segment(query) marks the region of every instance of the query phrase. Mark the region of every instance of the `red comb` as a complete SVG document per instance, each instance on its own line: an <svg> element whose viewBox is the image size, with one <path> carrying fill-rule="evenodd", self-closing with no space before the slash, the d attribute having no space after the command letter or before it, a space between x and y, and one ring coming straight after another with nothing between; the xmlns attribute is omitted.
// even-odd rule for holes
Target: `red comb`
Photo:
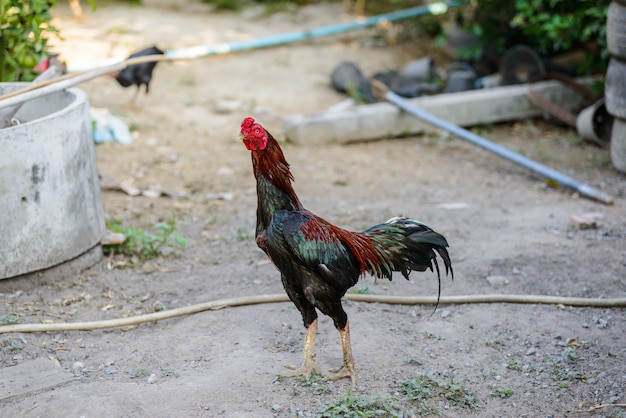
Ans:
<svg viewBox="0 0 626 418"><path fill-rule="evenodd" d="M241 133L247 133L252 126L255 122L255 119L251 117L245 117L241 124Z"/></svg>

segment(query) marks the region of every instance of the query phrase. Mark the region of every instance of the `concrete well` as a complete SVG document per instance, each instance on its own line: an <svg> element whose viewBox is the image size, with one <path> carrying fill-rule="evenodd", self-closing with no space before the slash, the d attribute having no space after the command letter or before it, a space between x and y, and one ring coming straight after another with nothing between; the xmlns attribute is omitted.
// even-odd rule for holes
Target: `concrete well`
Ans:
<svg viewBox="0 0 626 418"><path fill-rule="evenodd" d="M86 94L78 89L73 88L26 102L15 116L21 124L0 130L0 279L5 279L49 268L74 259L88 252L93 261L93 248L98 246L104 231L104 215L101 201L88 100ZM25 86L20 83L0 83L0 95Z"/></svg>

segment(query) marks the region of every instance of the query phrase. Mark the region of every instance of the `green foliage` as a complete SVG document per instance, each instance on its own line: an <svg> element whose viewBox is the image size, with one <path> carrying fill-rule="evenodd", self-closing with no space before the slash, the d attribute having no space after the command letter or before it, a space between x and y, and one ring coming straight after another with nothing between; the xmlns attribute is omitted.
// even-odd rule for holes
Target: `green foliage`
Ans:
<svg viewBox="0 0 626 418"><path fill-rule="evenodd" d="M540 55L550 56L583 47L588 51L587 61L578 71L582 73L606 69L608 53L606 43L606 23L609 0L518 0L509 2L500 0L468 0L459 13L459 18L465 30L480 39L480 44L461 49L459 58L469 60L480 58L487 49L500 53L515 44L526 44L535 49Z"/></svg>
<svg viewBox="0 0 626 418"><path fill-rule="evenodd" d="M238 0L203 0L204 3L212 4L213 5L219 10L238 10L240 7L240 1Z"/></svg>
<svg viewBox="0 0 626 418"><path fill-rule="evenodd" d="M429 339L433 339L438 341L442 340L442 337L436 334L429 331L424 331L423 335L427 338Z"/></svg>
<svg viewBox="0 0 626 418"><path fill-rule="evenodd" d="M510 22L512 28L520 28L530 41L537 46L539 52L548 55L559 52L566 51L587 41L597 41L606 48L606 23L609 0L517 0L515 4L516 14Z"/></svg>
<svg viewBox="0 0 626 418"><path fill-rule="evenodd" d="M131 256L137 256L143 258L152 258L164 253L166 249L173 251L177 249L186 247L186 239L181 234L177 233L177 221L173 214L169 221L158 223L153 226L153 232L148 232L141 228L129 227L125 227L118 221L114 220L107 222L107 229L117 233L123 234L126 238L122 244L104 246L105 255L115 252Z"/></svg>
<svg viewBox="0 0 626 418"><path fill-rule="evenodd" d="M18 324L20 321L19 317L15 315L11 314L6 314L8 315L0 315L0 326L7 325L11 325Z"/></svg>
<svg viewBox="0 0 626 418"><path fill-rule="evenodd" d="M317 417L324 418L340 418L395 417L399 417L404 416L399 412L399 407L393 399L377 397L367 398L363 396L355 396L348 392L346 396L341 397L335 401L319 409L317 413Z"/></svg>
<svg viewBox="0 0 626 418"><path fill-rule="evenodd" d="M56 0L32 0L28 1L16 0L0 0L0 82L21 81L32 81L37 75L34 69L38 62L47 55L48 46L47 42L50 35L57 32L56 28L49 23L52 18L48 10L55 4Z"/></svg>
<svg viewBox="0 0 626 418"><path fill-rule="evenodd" d="M317 395L326 394L331 392L331 390L327 383L323 379L314 369L309 376L303 375L297 376L295 379L301 387L308 387L313 394Z"/></svg>
<svg viewBox="0 0 626 418"><path fill-rule="evenodd" d="M369 397L352 395L350 392L318 410L317 417L327 418L342 417L393 417L442 415L443 411L439 401L443 401L457 408L479 409L477 397L471 393L469 388L463 385L461 379L452 378L445 380L439 380L432 375L418 375L413 379L400 383L397 389L393 391L395 396L383 397Z"/></svg>
<svg viewBox="0 0 626 418"><path fill-rule="evenodd" d="M522 369L522 364L518 361L517 360L507 364L507 369L518 371L521 371Z"/></svg>
<svg viewBox="0 0 626 418"><path fill-rule="evenodd" d="M151 371L147 369L146 369L143 368L135 370L132 374L131 372L130 378L134 379L144 377L149 377L152 373Z"/></svg>
<svg viewBox="0 0 626 418"><path fill-rule="evenodd" d="M238 10L251 2L244 0L201 0L205 3L212 4L217 10ZM280 10L281 8L285 8L294 4L299 6L308 4L312 2L312 0L256 0L255 3L261 3L269 9Z"/></svg>
<svg viewBox="0 0 626 418"><path fill-rule="evenodd" d="M497 389L492 392L491 396L496 397L503 398L501 399L509 398L514 395L512 394L514 393L512 389Z"/></svg>
<svg viewBox="0 0 626 418"><path fill-rule="evenodd" d="M0 347L5 348L7 352L14 353L23 350L26 346L26 340L22 339L6 339L0 342Z"/></svg>
<svg viewBox="0 0 626 418"><path fill-rule="evenodd" d="M437 405L433 405L430 401L433 398L441 397L445 399L453 405L461 408L478 409L479 407L477 397L471 393L470 389L462 384L462 380L457 378L452 378L448 380L437 380L433 375L418 375L414 379L401 383L399 391L405 395L405 400L415 403L419 410L421 415L432 414L440 414L441 411Z"/></svg>

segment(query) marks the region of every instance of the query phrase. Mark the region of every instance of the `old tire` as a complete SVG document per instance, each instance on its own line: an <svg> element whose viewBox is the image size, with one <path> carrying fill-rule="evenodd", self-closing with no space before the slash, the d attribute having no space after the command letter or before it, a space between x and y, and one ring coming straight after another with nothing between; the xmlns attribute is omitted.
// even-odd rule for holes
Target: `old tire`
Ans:
<svg viewBox="0 0 626 418"><path fill-rule="evenodd" d="M614 119L613 125L610 149L611 161L616 170L626 174L626 120L620 119Z"/></svg>
<svg viewBox="0 0 626 418"><path fill-rule="evenodd" d="M612 57L609 62L606 74L605 85L605 101L608 112L615 117L626 119L626 62L620 60Z"/></svg>
<svg viewBox="0 0 626 418"><path fill-rule="evenodd" d="M610 53L614 56L626 59L626 5L614 1L610 3L608 11L606 27L607 47Z"/></svg>

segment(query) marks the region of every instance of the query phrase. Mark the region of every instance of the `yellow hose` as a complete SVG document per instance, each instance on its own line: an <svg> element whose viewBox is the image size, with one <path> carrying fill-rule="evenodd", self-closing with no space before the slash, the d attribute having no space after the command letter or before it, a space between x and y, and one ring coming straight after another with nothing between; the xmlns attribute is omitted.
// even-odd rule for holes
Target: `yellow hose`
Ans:
<svg viewBox="0 0 626 418"><path fill-rule="evenodd" d="M124 318L96 321L50 324L20 324L0 326L0 334L15 333L77 331L85 331L108 328L122 327L163 320L210 310L216 310L233 307L260 304L289 302L288 297L284 294L272 294L224 299L153 313ZM515 295L493 294L491 295L469 295L441 297L438 303L443 304L505 303L532 304L547 304L582 307L602 307L607 308L626 307L626 298L606 299L596 299L531 295ZM360 302L409 305L436 304L437 297L416 297L352 294L346 294L345 299Z"/></svg>

